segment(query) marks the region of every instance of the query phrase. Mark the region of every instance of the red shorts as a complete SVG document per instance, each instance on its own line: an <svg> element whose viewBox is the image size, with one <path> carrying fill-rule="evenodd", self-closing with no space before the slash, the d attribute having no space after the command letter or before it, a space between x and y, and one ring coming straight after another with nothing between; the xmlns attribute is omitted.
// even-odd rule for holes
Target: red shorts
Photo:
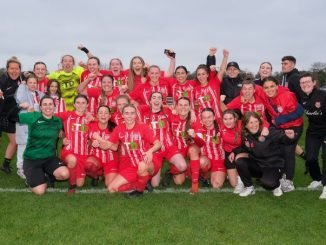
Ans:
<svg viewBox="0 0 326 245"><path fill-rule="evenodd" d="M174 145L172 146L171 146L167 148L166 147L164 151L161 151L158 153L159 157L163 158L161 159L165 158L166 160L170 160L173 156L177 154L181 154L178 148L176 148L178 147Z"/></svg>
<svg viewBox="0 0 326 245"><path fill-rule="evenodd" d="M121 169L120 168L118 174L120 175L128 181L128 183L132 183L136 181L137 181L137 176L138 176L137 174L138 168L134 166L130 165L130 166L125 167Z"/></svg>
<svg viewBox="0 0 326 245"><path fill-rule="evenodd" d="M105 163L103 163L104 175L105 177L107 174L114 173L118 173L118 171L119 165L118 160L113 160L111 161L111 160Z"/></svg>
<svg viewBox="0 0 326 245"><path fill-rule="evenodd" d="M66 164L66 161L65 160L68 155L72 155L76 157L77 161L76 168L75 166L76 172L76 177L79 178L84 178L86 177L86 173L85 169L86 161L88 157L87 155L82 155L73 153L73 152L62 149L61 154L61 158Z"/></svg>
<svg viewBox="0 0 326 245"><path fill-rule="evenodd" d="M152 176L154 176L159 172L162 167L163 163L163 159L161 153L155 153L154 152L152 161L154 166L154 170Z"/></svg>
<svg viewBox="0 0 326 245"><path fill-rule="evenodd" d="M225 174L226 170L224 163L224 160L211 160L210 158L211 168L211 173L219 171L222 172L224 172Z"/></svg>
<svg viewBox="0 0 326 245"><path fill-rule="evenodd" d="M137 180L137 178L138 166L133 166L129 158L121 158L120 161L119 171L118 173L123 177L130 183ZM156 175L161 168L162 166L162 160L155 152L153 155L152 163L153 161L154 169L153 176Z"/></svg>
<svg viewBox="0 0 326 245"><path fill-rule="evenodd" d="M104 170L104 176L111 173L118 173L118 158L115 158L115 160L109 160L109 161L104 163L97 157L93 155L92 155L88 157L90 157L96 159L96 160L99 164L98 168L99 170L102 169Z"/></svg>

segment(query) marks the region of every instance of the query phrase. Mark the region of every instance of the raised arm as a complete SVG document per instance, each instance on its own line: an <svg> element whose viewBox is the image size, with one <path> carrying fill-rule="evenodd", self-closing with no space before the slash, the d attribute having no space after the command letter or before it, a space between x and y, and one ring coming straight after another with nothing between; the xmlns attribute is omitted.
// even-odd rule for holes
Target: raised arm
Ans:
<svg viewBox="0 0 326 245"><path fill-rule="evenodd" d="M174 73L176 62L175 57L176 53L171 49L167 50L169 51L166 55L170 60L169 66L167 71L165 71L164 76L165 77L172 77Z"/></svg>
<svg viewBox="0 0 326 245"><path fill-rule="evenodd" d="M94 57L94 56L83 44L79 44L77 48L84 52L87 56L89 58Z"/></svg>
<svg viewBox="0 0 326 245"><path fill-rule="evenodd" d="M219 79L222 83L223 80L223 77L225 72L228 60L229 55L229 51L225 49L223 49L223 56L219 70L217 75Z"/></svg>
<svg viewBox="0 0 326 245"><path fill-rule="evenodd" d="M213 47L212 46L209 50L209 55L207 57L207 61L206 63L207 67L216 66L216 57L215 57L217 50L217 48Z"/></svg>

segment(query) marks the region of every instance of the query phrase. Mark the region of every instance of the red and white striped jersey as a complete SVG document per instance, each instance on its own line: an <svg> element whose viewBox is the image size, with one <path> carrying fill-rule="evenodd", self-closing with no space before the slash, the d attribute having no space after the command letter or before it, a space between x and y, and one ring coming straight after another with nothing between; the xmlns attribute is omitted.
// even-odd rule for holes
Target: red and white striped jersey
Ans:
<svg viewBox="0 0 326 245"><path fill-rule="evenodd" d="M132 91L136 90L138 87L139 86L143 85L144 84L142 80L142 77L139 75L134 75L134 87ZM127 81L128 79L128 78L130 70L128 69L123 72L127 75ZM164 77L164 73L166 73L164 71L160 71L160 77L164 78L162 77ZM149 79L148 75L147 77L146 75L146 83L148 83Z"/></svg>
<svg viewBox="0 0 326 245"><path fill-rule="evenodd" d="M38 88L37 90L42 92L45 93L46 93L48 83L48 79L46 76L45 78L37 82L39 83L37 84Z"/></svg>
<svg viewBox="0 0 326 245"><path fill-rule="evenodd" d="M203 144L201 148L201 151L202 155L207 156L209 159L214 160L224 160L225 158L224 150L223 150L221 137L220 136L220 132L216 133L215 129L208 129L204 126L196 132L196 136L202 139Z"/></svg>
<svg viewBox="0 0 326 245"><path fill-rule="evenodd" d="M113 86L116 87L120 88L122 85L126 85L127 83L128 75L128 71L121 71L119 75L114 75L109 69L108 74L111 75L114 79L114 81Z"/></svg>
<svg viewBox="0 0 326 245"><path fill-rule="evenodd" d="M102 163L107 163L110 161L114 161L112 160L118 161L118 153L110 150L103 150L99 147L94 147L90 146L89 155L91 155L95 156L100 159ZM88 131L89 140L92 141L93 134L95 133L99 134L101 138L109 142L111 133L107 128L103 129L100 129L97 122L93 122L89 124Z"/></svg>
<svg viewBox="0 0 326 245"><path fill-rule="evenodd" d="M170 84L171 89L171 93L173 100L173 106L176 106L178 99L182 97L186 97L189 98L191 105L191 109L194 109L194 90L197 85L196 81L191 80L187 80L184 84L180 84L175 78L169 78L168 80Z"/></svg>
<svg viewBox="0 0 326 245"><path fill-rule="evenodd" d="M244 100L243 96L241 94L235 98L229 103L226 105L228 109L237 109L241 111L241 112L243 116L245 112L251 111L249 112L258 112L261 117L264 123L264 127L269 127L269 124L267 120L265 110L269 111L273 109L272 108L270 104L264 99L259 96L255 93L253 97L248 101Z"/></svg>
<svg viewBox="0 0 326 245"><path fill-rule="evenodd" d="M203 109L208 108L212 108L215 113L215 117L219 123L221 120L220 97L220 82L216 75L208 82L207 86L202 86L198 85L195 89L194 96L195 100L194 104L197 117L200 118L200 115Z"/></svg>
<svg viewBox="0 0 326 245"><path fill-rule="evenodd" d="M103 75L108 74L108 72L104 70L100 70L99 74L96 77L96 78L89 82L87 85L88 88L97 87L101 87L101 80L103 76ZM82 74L81 75L81 79L80 79L82 83L85 79L87 79L90 73L90 71L88 70L84 70Z"/></svg>
<svg viewBox="0 0 326 245"><path fill-rule="evenodd" d="M68 111L70 112L65 112L57 113L56 116L62 119L64 127L65 134L65 138L67 138L68 139L70 143L64 146L65 150L73 152L74 154L87 155L88 153L88 126L89 124L87 120L85 115L81 116L77 115L74 111Z"/></svg>
<svg viewBox="0 0 326 245"><path fill-rule="evenodd" d="M127 129L125 124L121 124L115 128L110 137L110 142L115 143L120 143L121 149L121 158L128 158L133 166L138 166L138 162L143 161L143 156L146 151L150 149L156 139L151 129L145 124L136 122L136 123L132 129Z"/></svg>
<svg viewBox="0 0 326 245"><path fill-rule="evenodd" d="M60 99L58 95L51 95L52 99L53 98L55 105L55 113L64 112L66 111L66 108L64 99L61 97Z"/></svg>
<svg viewBox="0 0 326 245"><path fill-rule="evenodd" d="M152 130L154 134L160 141L162 145L160 151L165 151L167 147L168 148L172 146L174 142L170 126L170 118L172 114L169 108L163 108L160 112L154 113L151 112L151 110L150 106L144 105L138 107L142 120L142 122L148 125Z"/></svg>
<svg viewBox="0 0 326 245"><path fill-rule="evenodd" d="M186 131L186 124L187 120L185 119L179 118L181 117L177 115L173 115L171 116L171 120L170 122L173 136L179 150L187 149L189 142L187 139L188 134ZM198 127L198 122L192 122L190 128L195 130L195 132L197 131Z"/></svg>
<svg viewBox="0 0 326 245"><path fill-rule="evenodd" d="M110 112L111 114L115 112L116 110L116 103L115 99L120 95L120 91L119 88L115 87L117 88L113 88L113 91L111 95L107 95L102 98L101 94L102 92L101 88L88 88L87 91L88 97L89 97L91 101L92 98L94 102L93 104L89 111L94 115L97 113L97 108L98 110L99 105L105 105L109 107L110 108Z"/></svg>
<svg viewBox="0 0 326 245"><path fill-rule="evenodd" d="M124 118L122 116L121 112L117 110L113 115L112 115L110 120L114 122L116 125L120 125L120 124L124 123Z"/></svg>
<svg viewBox="0 0 326 245"><path fill-rule="evenodd" d="M99 75L94 79L87 84L87 90L91 88L101 88L101 80L103 76L102 70ZM97 102L95 98L88 95L89 96L88 111L92 113L93 114L95 114L97 109ZM85 70L81 75L81 79L82 83L85 79L87 79L90 73L90 71L89 70Z"/></svg>
<svg viewBox="0 0 326 245"><path fill-rule="evenodd" d="M130 97L141 105L149 105L150 97L153 92L160 92L163 96L163 103L166 104L167 102L167 97L170 93L170 86L168 82L163 78L159 78L159 84L154 86L152 86L148 81L144 84L140 85L130 93Z"/></svg>

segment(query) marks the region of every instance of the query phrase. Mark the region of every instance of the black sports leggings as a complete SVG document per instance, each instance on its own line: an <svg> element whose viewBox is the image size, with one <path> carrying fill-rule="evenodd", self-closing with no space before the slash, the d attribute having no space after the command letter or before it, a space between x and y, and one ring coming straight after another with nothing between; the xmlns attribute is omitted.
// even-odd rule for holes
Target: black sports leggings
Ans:
<svg viewBox="0 0 326 245"><path fill-rule="evenodd" d="M281 147L282 155L285 161L285 164L283 172L286 174L286 179L291 180L293 180L295 171L295 152L296 146L301 135L303 130L303 126L299 126L301 127L293 127L288 129L294 129L295 135L294 142L290 144L282 144Z"/></svg>
<svg viewBox="0 0 326 245"><path fill-rule="evenodd" d="M251 159L247 158L240 158L236 160L236 167L239 175L245 187L253 186L252 177L256 177L260 178L260 180L261 186L268 190L272 190L278 187L279 187L280 183L279 178L280 180L280 169L278 168L263 168L258 165L257 162Z"/></svg>
<svg viewBox="0 0 326 245"><path fill-rule="evenodd" d="M305 143L306 159L307 167L308 165L310 175L313 180L318 181L322 180L324 186L325 184L326 186L326 165L325 167L326 161L326 133L318 132L309 132L309 128L306 134ZM319 160L319 155L320 147L322 150L322 158L323 164L322 171L320 168L318 158Z"/></svg>

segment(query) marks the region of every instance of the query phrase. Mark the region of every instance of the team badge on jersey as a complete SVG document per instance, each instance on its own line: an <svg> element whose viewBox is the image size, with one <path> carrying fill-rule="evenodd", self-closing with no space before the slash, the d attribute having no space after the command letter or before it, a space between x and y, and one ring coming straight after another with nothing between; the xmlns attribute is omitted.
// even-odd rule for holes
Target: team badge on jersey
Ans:
<svg viewBox="0 0 326 245"><path fill-rule="evenodd" d="M186 131L182 131L181 134L181 136L182 138L186 138L188 135Z"/></svg>
<svg viewBox="0 0 326 245"><path fill-rule="evenodd" d="M137 150L139 148L137 142L130 142L130 149L133 150Z"/></svg>
<svg viewBox="0 0 326 245"><path fill-rule="evenodd" d="M110 114L114 114L116 111L117 110L113 107L109 107L109 110Z"/></svg>
<svg viewBox="0 0 326 245"><path fill-rule="evenodd" d="M204 101L208 102L209 100L210 102L210 96L206 94L204 97Z"/></svg>
<svg viewBox="0 0 326 245"><path fill-rule="evenodd" d="M279 106L278 105L277 109L279 113L282 113L283 111L283 107Z"/></svg>
<svg viewBox="0 0 326 245"><path fill-rule="evenodd" d="M164 120L159 120L158 123L158 127L160 128L164 128L165 127L165 123Z"/></svg>
<svg viewBox="0 0 326 245"><path fill-rule="evenodd" d="M320 101L316 101L315 104L315 105L316 108L320 108L321 106L321 102Z"/></svg>
<svg viewBox="0 0 326 245"><path fill-rule="evenodd" d="M212 140L213 144L218 144L219 142L219 138L217 134L216 136L212 137Z"/></svg>
<svg viewBox="0 0 326 245"><path fill-rule="evenodd" d="M184 91L182 94L183 97L189 97L189 92L188 91Z"/></svg>

